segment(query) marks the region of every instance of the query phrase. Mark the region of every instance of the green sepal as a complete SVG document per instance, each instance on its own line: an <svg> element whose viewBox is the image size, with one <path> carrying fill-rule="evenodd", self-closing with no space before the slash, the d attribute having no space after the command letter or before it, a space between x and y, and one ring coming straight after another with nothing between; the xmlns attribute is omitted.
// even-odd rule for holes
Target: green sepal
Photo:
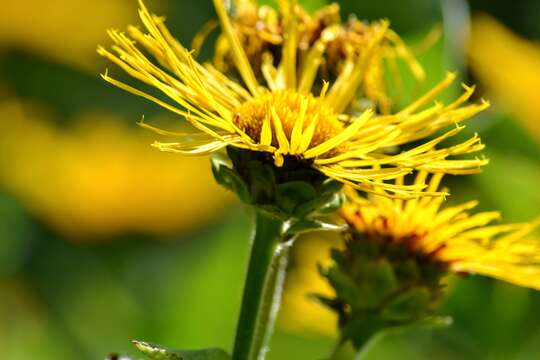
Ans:
<svg viewBox="0 0 540 360"><path fill-rule="evenodd" d="M332 194L340 191L344 184L336 180L331 179L327 179L322 182L321 187L321 193L324 194Z"/></svg>
<svg viewBox="0 0 540 360"><path fill-rule="evenodd" d="M308 298L313 300L327 307L336 311L340 309L341 305L340 301L334 298L331 298L323 295L312 293L311 293L307 295Z"/></svg>
<svg viewBox="0 0 540 360"><path fill-rule="evenodd" d="M328 200L328 201L318 204L320 205L316 211L320 214L330 214L334 212L340 208L344 202L345 198L344 194L338 192L331 194L331 195Z"/></svg>
<svg viewBox="0 0 540 360"><path fill-rule="evenodd" d="M132 341L136 348L146 356L148 360L230 360L231 358L224 350L216 348L203 349L199 350L171 350L152 344L140 341Z"/></svg>
<svg viewBox="0 0 540 360"><path fill-rule="evenodd" d="M274 202L276 191L276 181L274 172L272 166L255 160L247 162L246 166L251 180L246 185L249 190L249 195L252 203L257 202L265 202L269 203Z"/></svg>
<svg viewBox="0 0 540 360"><path fill-rule="evenodd" d="M320 185L316 191L317 191L318 196L314 197L298 206L295 213L298 216L305 216L308 214L316 213L321 214L330 214L340 208L344 200L344 196L340 192L343 184L332 179L325 179Z"/></svg>
<svg viewBox="0 0 540 360"><path fill-rule="evenodd" d="M284 211L291 214L295 213L296 208L308 202L317 197L317 193L314 187L309 183L302 181L293 181L277 185L277 205Z"/></svg>
<svg viewBox="0 0 540 360"><path fill-rule="evenodd" d="M314 231L329 231L338 232L343 231L348 227L345 225L338 225L331 223L326 222L322 220L314 219L307 219L303 219L288 221L286 228L284 228L284 236L288 237L293 236L304 233Z"/></svg>
<svg viewBox="0 0 540 360"><path fill-rule="evenodd" d="M299 205L295 212L295 216L306 216L310 214L329 214L335 211L342 205L343 201L343 195L339 193L335 193L331 194L324 194L304 203Z"/></svg>
<svg viewBox="0 0 540 360"><path fill-rule="evenodd" d="M420 320L430 305L431 297L429 290L425 287L416 287L418 288L413 288L403 293L393 297L384 307L382 313L382 317L390 321L411 321Z"/></svg>
<svg viewBox="0 0 540 360"><path fill-rule="evenodd" d="M351 340L356 349L360 349L376 334L387 328L387 324L385 324L382 318L378 314L371 312L355 312L341 328L341 339Z"/></svg>
<svg viewBox="0 0 540 360"><path fill-rule="evenodd" d="M385 259L380 259L380 260L369 262L361 262L355 265L359 268L359 273L356 280L362 285L359 288L363 296L360 302L353 305L362 308L371 308L380 304L391 294L399 288L399 284L394 272L391 264Z"/></svg>
<svg viewBox="0 0 540 360"><path fill-rule="evenodd" d="M244 150L227 147L227 155L220 153L216 153L211 156L212 162L212 170L217 182L229 190L237 194L243 202L254 206L276 218L281 220L314 218L327 215L338 209L343 204L343 196L340 192L342 183L328 178L314 168L310 162L294 156L286 156L283 166L277 167L268 153Z"/></svg>
<svg viewBox="0 0 540 360"><path fill-rule="evenodd" d="M345 341L350 340L358 349L377 333L417 326L446 326L450 321L446 318L432 316L444 293L444 284L441 280L447 273L445 265L422 255L413 252L388 238L383 237L376 239L367 237L352 230L347 230L343 234L346 241L344 249L333 249L330 254L335 263L327 268L320 268L321 275L327 279L335 291L335 297L318 297L320 302L337 313L341 339Z"/></svg>
<svg viewBox="0 0 540 360"><path fill-rule="evenodd" d="M385 259L381 259L376 261L359 261L352 265L353 272L349 273L341 271L338 267L334 267L328 270L326 276L339 295L340 299L344 302L348 304L354 309L370 309L375 308L399 288L399 284L396 278L391 264ZM334 254L335 260L338 254Z"/></svg>
<svg viewBox="0 0 540 360"><path fill-rule="evenodd" d="M416 282L421 279L421 273L419 267L417 263L414 259L409 259L404 262L398 265L395 269L396 275L400 278L402 282Z"/></svg>
<svg viewBox="0 0 540 360"><path fill-rule="evenodd" d="M218 183L233 192L237 194L240 199L244 202L249 203L251 199L248 188L245 183L237 173L232 168L232 166L228 158L224 154L216 153L211 156L212 170L214 177Z"/></svg>
<svg viewBox="0 0 540 360"><path fill-rule="evenodd" d="M361 291L357 286L353 278L336 267L331 268L326 270L326 276L334 289L339 296L339 300L343 303L350 304L356 304L361 300L363 295Z"/></svg>

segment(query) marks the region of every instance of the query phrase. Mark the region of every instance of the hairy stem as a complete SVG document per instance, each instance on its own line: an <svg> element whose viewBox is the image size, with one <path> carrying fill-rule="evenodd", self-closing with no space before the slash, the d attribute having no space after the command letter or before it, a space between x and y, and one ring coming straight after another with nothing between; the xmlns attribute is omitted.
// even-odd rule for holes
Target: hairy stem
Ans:
<svg viewBox="0 0 540 360"><path fill-rule="evenodd" d="M253 238L250 258L236 334L232 360L261 360L265 358L267 344L273 331L274 324L281 300L281 294L284 280L289 249L291 241L285 242L281 232L283 223L261 212L256 210L256 223Z"/></svg>

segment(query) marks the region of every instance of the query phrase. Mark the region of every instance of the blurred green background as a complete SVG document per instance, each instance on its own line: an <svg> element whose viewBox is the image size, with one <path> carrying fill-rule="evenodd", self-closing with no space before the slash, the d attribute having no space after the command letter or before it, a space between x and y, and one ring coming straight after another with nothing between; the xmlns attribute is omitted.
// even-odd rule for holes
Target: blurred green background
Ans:
<svg viewBox="0 0 540 360"><path fill-rule="evenodd" d="M139 339L179 348L215 346L231 348L248 254L251 213L213 183L207 159L187 159L157 152L148 146L155 136L134 125L141 116L163 122L177 119L148 103L105 84L97 75L107 66L95 53L96 44L108 44L105 31L109 26L122 28L136 20L135 0L55 0L51 1L25 0L3 4L0 13L0 358L11 360L103 359L111 352L135 354L129 339ZM492 162L481 175L448 179L452 189L452 203L478 197L482 209L501 209L507 221L527 221L540 213L540 44L540 3L535 0L441 0L364 1L340 0L343 14L354 13L365 19L389 18L426 68L428 79L423 85L408 83L412 95L440 80L447 69L458 71L466 83L478 83L480 95L492 100L493 108L468 123L468 135L478 131L487 145L486 155ZM473 276L455 280L442 312L454 317L454 325L444 329L418 329L386 337L372 349L367 359L540 359L540 293ZM296 318L281 320L268 359L321 359L332 346L331 327L322 330L317 310L296 305ZM187 44L204 23L214 17L211 1L146 0L149 7L167 16L169 29ZM298 296L296 289L310 288L309 276L291 276L286 296ZM422 39L439 23L446 33L433 46L422 48ZM326 3L322 0L301 1L310 10ZM303 261L292 259L291 272L296 274ZM304 248L317 254L317 245L304 245L312 240L303 238ZM284 312L296 300L292 298L284 302ZM315 272L315 261L304 271Z"/></svg>

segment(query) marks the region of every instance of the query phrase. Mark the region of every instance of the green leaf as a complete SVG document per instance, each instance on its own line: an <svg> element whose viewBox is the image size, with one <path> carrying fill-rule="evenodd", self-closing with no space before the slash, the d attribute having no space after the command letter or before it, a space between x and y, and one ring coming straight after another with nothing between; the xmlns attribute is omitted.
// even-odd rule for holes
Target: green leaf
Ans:
<svg viewBox="0 0 540 360"><path fill-rule="evenodd" d="M133 341L133 343L137 349L143 353L149 360L230 360L231 358L224 350L216 348L203 349L199 350L169 350L159 346L140 341Z"/></svg>

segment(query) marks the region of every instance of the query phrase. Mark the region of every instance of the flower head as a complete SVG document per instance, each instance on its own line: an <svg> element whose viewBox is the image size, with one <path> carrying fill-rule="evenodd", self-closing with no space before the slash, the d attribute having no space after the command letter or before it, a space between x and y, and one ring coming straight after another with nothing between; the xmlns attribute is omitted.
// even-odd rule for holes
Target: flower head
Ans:
<svg viewBox="0 0 540 360"><path fill-rule="evenodd" d="M384 79L383 63L387 62L394 71L390 73L399 81L399 73L396 69L396 59L404 60L415 78L419 81L425 80L424 70L398 35L388 27L377 47L370 48L372 39L378 35L382 26L387 26L385 21L366 22L352 16L342 24L339 5L335 3L322 7L312 15L298 4L289 9L288 1L279 1L281 13L268 5L258 6L255 0L235 0L231 19L232 25L258 78L263 78L262 69L269 64L279 66L278 60L281 56L281 50L289 34L287 13L292 10L296 19L296 30L298 58L305 67L318 69L318 75L333 82L342 71L351 72L359 58L370 50L369 64L362 75L361 87L363 98L368 100L382 113L390 113L391 100L388 96ZM222 34L217 41L214 62L217 68L224 73L234 71L232 61L232 50L226 35ZM316 74L311 72L310 77L305 77L300 87L308 91ZM193 43L198 50L206 33L202 31Z"/></svg>
<svg viewBox="0 0 540 360"><path fill-rule="evenodd" d="M442 207L443 197L426 197L402 201L397 199L391 200L384 196L373 195L367 200L358 196L353 192L349 192L351 201L343 207L342 215L352 227L354 233L361 234L366 241L378 242L383 246L398 247L411 256L438 264L444 269L456 273L479 274L510 282L522 286L540 290L540 238L530 235L533 230L540 225L540 218L533 222L521 224L492 224L500 217L500 213L495 211L472 214L468 211L477 206L478 201L471 201L459 205ZM437 191L442 175L438 174L431 177L428 182L427 191ZM427 179L427 173L421 171L416 178L416 183L424 183ZM404 180L398 179L399 184Z"/></svg>
<svg viewBox="0 0 540 360"><path fill-rule="evenodd" d="M355 348L361 348L371 336L385 329L406 326L420 322L443 324L449 322L443 318L434 317L438 305L446 292L446 277L452 273L469 273L489 276L523 286L540 289L540 239L530 235L533 229L540 224L540 218L529 224L491 225L492 221L500 217L498 212L484 212L472 215L467 212L476 206L476 202L470 202L455 206L440 207L445 198L426 196L414 199L392 199L383 194L370 194L366 199L349 188L348 195L349 201L342 207L342 216L351 228L343 233L344 248L332 250L333 265L321 269L322 274L329 282L336 293L329 296L319 295L319 299L338 315L338 324L342 341L351 340ZM419 172L414 182L418 184L427 184L426 192L436 192L443 175L435 174L428 180L427 172ZM405 180L399 177L395 182L402 184Z"/></svg>
<svg viewBox="0 0 540 360"><path fill-rule="evenodd" d="M459 132L463 127L457 127L429 141L405 151L397 152L396 148L401 145L433 135L443 128L457 124L489 106L486 102L462 106L475 89L466 86L464 94L451 104L436 103L423 110L440 92L450 85L455 76L451 73L436 87L407 107L393 115L377 115L370 108L358 114L351 110L351 103L362 82L373 57L388 34L388 22L382 20L370 36L364 52L350 61L332 83L323 80L318 92L311 91L324 53L314 48L309 61L299 65L297 53L299 38L296 25L299 20L292 1L283 1L284 34L281 49L281 60L277 68L270 62L262 64L261 71L267 84L263 86L259 81L221 0L213 0L230 48L231 56L241 80L236 80L223 74L210 64L202 65L194 60L192 54L171 35L165 26L163 18L150 14L141 1L139 13L147 33L133 26L128 28L128 35L115 30L108 32L115 43L111 51L99 47L99 53L114 62L134 78L161 91L168 101L104 75L104 79L121 88L150 100L187 119L199 132L177 134L179 142L153 144L161 150L190 155L210 154L226 147L268 154L278 168L284 165L286 157L293 157L327 177L369 192L382 187L392 196L408 197L419 195L423 185L404 185L386 182L418 169L435 172L467 174L475 172L488 161L484 159L448 160L449 156L467 154L484 148L477 135L462 143L447 148L435 149L438 144Z"/></svg>

